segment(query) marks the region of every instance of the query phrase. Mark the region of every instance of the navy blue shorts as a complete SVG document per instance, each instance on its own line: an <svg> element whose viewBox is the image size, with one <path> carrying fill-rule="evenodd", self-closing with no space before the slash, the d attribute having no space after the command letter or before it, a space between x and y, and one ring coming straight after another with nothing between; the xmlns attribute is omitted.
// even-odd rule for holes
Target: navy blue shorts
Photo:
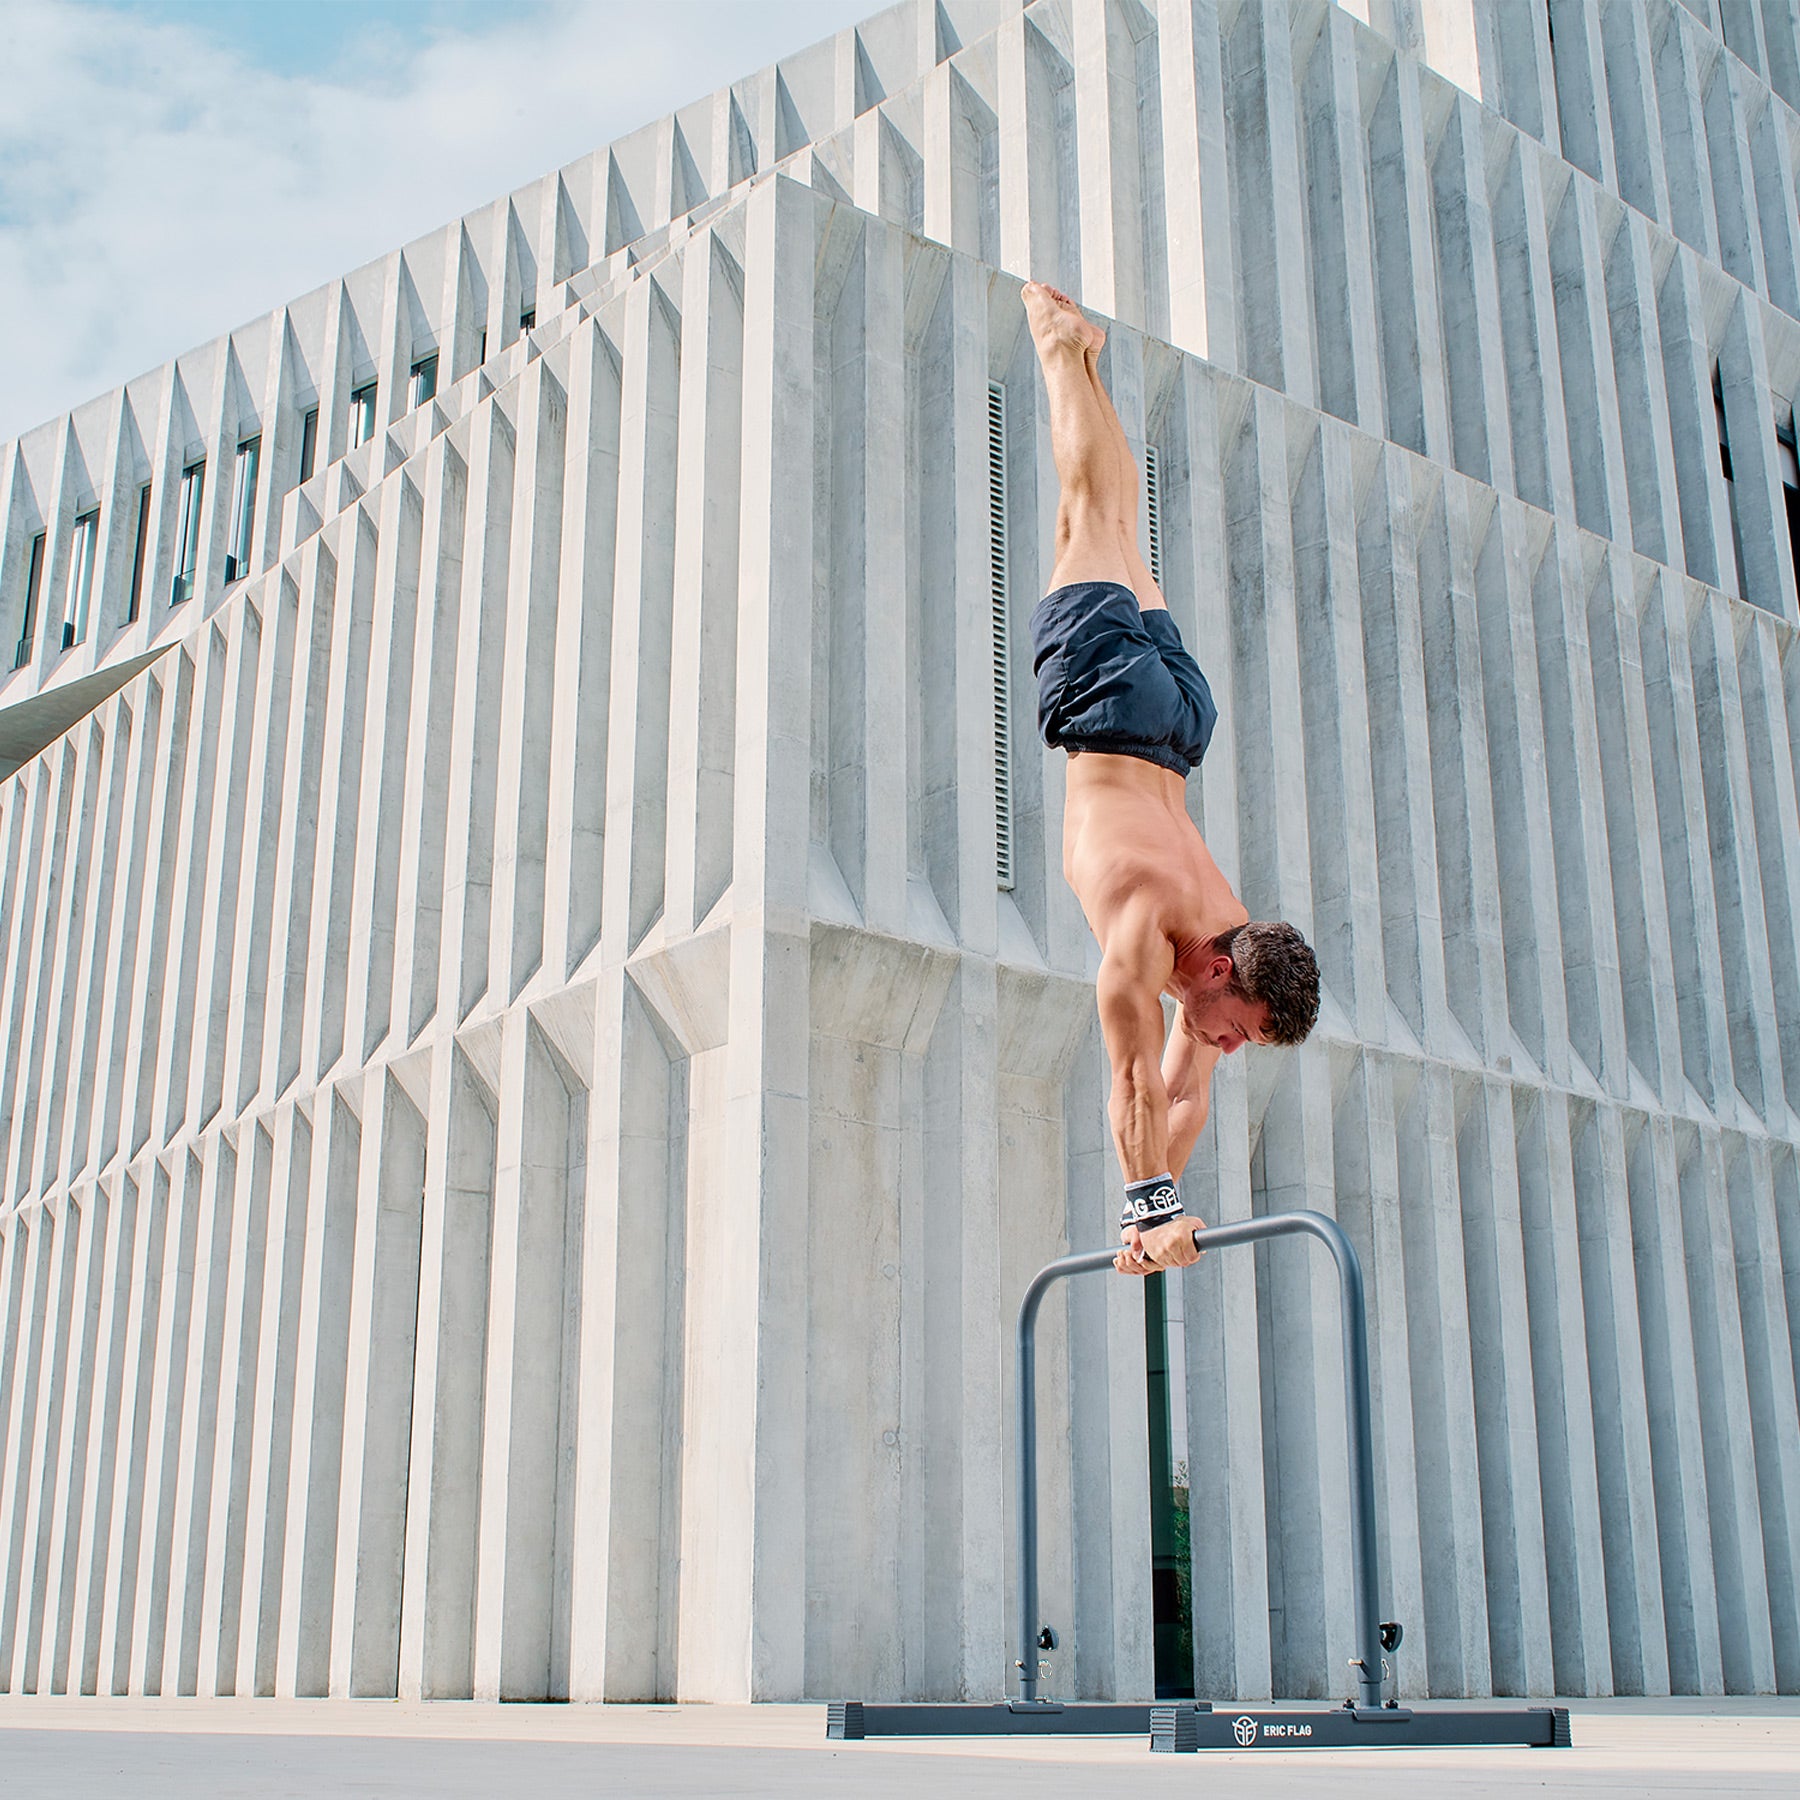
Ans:
<svg viewBox="0 0 1800 1800"><path fill-rule="evenodd" d="M1218 713L1205 677L1183 645L1177 628L1166 610L1141 611L1131 588L1112 581L1087 581L1055 589L1036 606L1031 618L1041 735L1050 747L1135 756L1184 776L1203 759Z"/></svg>

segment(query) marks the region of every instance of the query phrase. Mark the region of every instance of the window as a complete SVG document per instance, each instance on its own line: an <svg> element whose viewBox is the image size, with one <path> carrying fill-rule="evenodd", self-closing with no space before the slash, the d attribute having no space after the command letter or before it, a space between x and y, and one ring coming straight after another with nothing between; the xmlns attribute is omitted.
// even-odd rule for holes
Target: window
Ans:
<svg viewBox="0 0 1800 1800"><path fill-rule="evenodd" d="M487 332L485 328L480 333L478 360L478 364L485 363L487 350Z"/></svg>
<svg viewBox="0 0 1800 1800"><path fill-rule="evenodd" d="M1739 596L1748 600L1749 593L1745 578L1745 569L1724 398L1719 364L1714 363L1712 385L1721 467L1725 482L1730 519Z"/></svg>
<svg viewBox="0 0 1800 1800"><path fill-rule="evenodd" d="M1800 586L1800 457L1794 416L1791 410L1786 421L1777 423L1778 454L1790 547L1790 556L1794 566L1797 586Z"/></svg>
<svg viewBox="0 0 1800 1800"><path fill-rule="evenodd" d="M410 370L409 407L415 409L434 397L437 389L438 357L435 352L414 362Z"/></svg>
<svg viewBox="0 0 1800 1800"><path fill-rule="evenodd" d="M86 635L90 608L97 546L98 510L93 510L77 517L74 528L61 645L66 649L83 641Z"/></svg>
<svg viewBox="0 0 1800 1800"><path fill-rule="evenodd" d="M32 539L24 611L20 637L15 654L14 669L21 667L28 662L31 653L36 609L43 569L46 538L44 533L39 533Z"/></svg>
<svg viewBox="0 0 1800 1800"><path fill-rule="evenodd" d="M351 449L372 439L376 428L376 408L377 384L369 383L351 392L350 429Z"/></svg>
<svg viewBox="0 0 1800 1800"><path fill-rule="evenodd" d="M127 624L138 619L144 574L151 512L151 484L145 483L140 490L131 581L126 619Z"/></svg>
<svg viewBox="0 0 1800 1800"><path fill-rule="evenodd" d="M204 461L187 466L183 471L177 516L177 544L171 594L171 605L183 603L193 596L199 558L202 497L204 488Z"/></svg>
<svg viewBox="0 0 1800 1800"><path fill-rule="evenodd" d="M242 578L249 573L254 529L254 513L261 437L255 437L240 443L236 457L230 517L230 534L225 567L225 579L228 583Z"/></svg>
<svg viewBox="0 0 1800 1800"><path fill-rule="evenodd" d="M1010 638L1008 592L1005 391L1001 384L990 383L988 393L988 474L989 478L992 683L997 887L1008 892L1014 887L1012 771L1010 707Z"/></svg>
<svg viewBox="0 0 1800 1800"><path fill-rule="evenodd" d="M319 411L316 407L307 412L303 418L300 456L299 481L303 483L311 479L314 472L318 433Z"/></svg>
<svg viewBox="0 0 1800 1800"><path fill-rule="evenodd" d="M1157 1275L1144 1282L1149 1442L1151 1599L1152 1603L1154 1691L1160 1699L1192 1698L1194 1675L1189 1445L1186 1431L1185 1330L1182 1284Z"/></svg>
<svg viewBox="0 0 1800 1800"><path fill-rule="evenodd" d="M1149 566L1151 575L1158 588L1162 588L1163 574L1160 476L1160 463L1157 451L1153 446L1146 445L1143 460L1143 467L1148 524Z"/></svg>
<svg viewBox="0 0 1800 1800"><path fill-rule="evenodd" d="M1725 481L1729 483L1733 480L1733 472L1726 421L1726 414L1719 368L1716 364L1713 371L1712 386L1716 425L1722 471Z"/></svg>
<svg viewBox="0 0 1800 1800"><path fill-rule="evenodd" d="M520 312L519 331L522 336L535 327L536 315L535 307L527 307Z"/></svg>

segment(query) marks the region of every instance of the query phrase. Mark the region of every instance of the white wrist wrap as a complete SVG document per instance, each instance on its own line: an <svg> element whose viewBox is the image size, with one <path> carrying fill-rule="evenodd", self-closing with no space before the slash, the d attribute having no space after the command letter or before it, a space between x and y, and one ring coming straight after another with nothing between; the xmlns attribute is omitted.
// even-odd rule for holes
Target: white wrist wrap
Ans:
<svg viewBox="0 0 1800 1800"><path fill-rule="evenodd" d="M1121 1231L1135 1226L1141 1230L1165 1223L1183 1213L1182 1201L1172 1174L1166 1172L1156 1177L1126 1184L1125 1201L1120 1217Z"/></svg>

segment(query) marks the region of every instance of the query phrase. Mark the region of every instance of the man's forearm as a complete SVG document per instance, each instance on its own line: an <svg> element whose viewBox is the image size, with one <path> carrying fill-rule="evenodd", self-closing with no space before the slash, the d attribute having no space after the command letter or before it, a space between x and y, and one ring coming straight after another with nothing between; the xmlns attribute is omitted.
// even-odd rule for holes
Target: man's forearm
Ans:
<svg viewBox="0 0 1800 1800"><path fill-rule="evenodd" d="M1159 1081L1155 1083L1116 1081L1108 1113L1122 1174L1128 1184L1170 1172L1169 1157L1170 1120L1168 1098Z"/></svg>
<svg viewBox="0 0 1800 1800"><path fill-rule="evenodd" d="M1168 1100L1168 1152L1171 1171L1179 1180L1209 1114L1211 1076L1220 1056L1217 1049L1191 1037L1182 1018L1168 1040L1161 1069Z"/></svg>
<svg viewBox="0 0 1800 1800"><path fill-rule="evenodd" d="M1168 1129L1167 1167L1177 1180L1181 1178L1196 1142L1205 1125L1208 1112L1207 1097L1172 1098L1169 1106Z"/></svg>

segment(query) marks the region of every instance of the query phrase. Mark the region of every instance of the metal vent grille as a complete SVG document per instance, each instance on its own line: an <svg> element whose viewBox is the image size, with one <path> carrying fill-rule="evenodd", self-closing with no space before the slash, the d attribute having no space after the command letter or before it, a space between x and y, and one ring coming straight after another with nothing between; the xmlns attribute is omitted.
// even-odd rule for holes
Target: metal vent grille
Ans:
<svg viewBox="0 0 1800 1800"><path fill-rule="evenodd" d="M995 808L996 877L999 889L1010 890L1014 887L1011 718L1010 713L1010 641L1008 592L1005 391L1000 384L990 383L988 393L988 469L990 512L990 562Z"/></svg>
<svg viewBox="0 0 1800 1800"><path fill-rule="evenodd" d="M1144 479L1148 521L1149 565L1152 577L1160 590L1163 580L1160 467L1157 451L1151 446L1146 446L1143 459Z"/></svg>

